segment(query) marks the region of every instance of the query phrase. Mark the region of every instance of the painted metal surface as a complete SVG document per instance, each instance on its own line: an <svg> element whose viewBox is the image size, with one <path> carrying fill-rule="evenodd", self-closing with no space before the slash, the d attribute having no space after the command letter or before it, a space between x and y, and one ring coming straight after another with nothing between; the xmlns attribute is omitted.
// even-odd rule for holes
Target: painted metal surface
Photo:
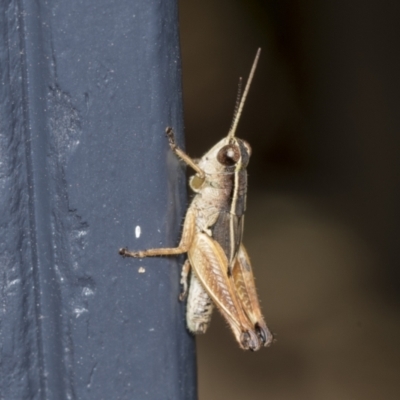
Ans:
<svg viewBox="0 0 400 400"><path fill-rule="evenodd" d="M1 352L0 399L196 399L195 343L185 327L184 305L178 302L181 258L165 258L125 261L118 254L119 247L141 248L177 245L187 203L184 168L170 151L164 132L166 126L173 126L181 145L183 140L179 42L177 23L177 2L173 0L134 2L128 0L40 1L3 1L0 6L0 69L2 85L0 91L0 331Z"/></svg>

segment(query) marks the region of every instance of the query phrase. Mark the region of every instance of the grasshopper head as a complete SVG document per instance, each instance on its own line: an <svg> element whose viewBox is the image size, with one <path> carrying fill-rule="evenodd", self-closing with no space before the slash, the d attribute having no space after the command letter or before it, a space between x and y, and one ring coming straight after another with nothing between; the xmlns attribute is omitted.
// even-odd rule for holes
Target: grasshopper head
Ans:
<svg viewBox="0 0 400 400"><path fill-rule="evenodd" d="M251 147L245 140L227 136L218 143L202 157L198 163L199 167L205 172L206 176L212 176L224 174L232 174L238 171L246 169L251 153ZM207 178L201 179L196 173L190 180L190 186L195 191L199 191Z"/></svg>
<svg viewBox="0 0 400 400"><path fill-rule="evenodd" d="M228 136L223 139L214 146L210 151L205 154L199 162L199 167L203 169L206 174L222 173L227 172L232 172L246 168L248 164L251 153L251 147L246 141L233 137Z"/></svg>

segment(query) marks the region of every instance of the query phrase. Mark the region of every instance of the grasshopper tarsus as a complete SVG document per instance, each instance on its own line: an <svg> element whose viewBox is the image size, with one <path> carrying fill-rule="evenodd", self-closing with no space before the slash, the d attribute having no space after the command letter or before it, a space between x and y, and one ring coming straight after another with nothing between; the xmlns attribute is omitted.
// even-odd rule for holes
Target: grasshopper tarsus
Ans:
<svg viewBox="0 0 400 400"><path fill-rule="evenodd" d="M258 336L263 345L263 346L267 347L272 343L274 339L272 334L268 331L266 327L264 328L258 323L255 324L255 329Z"/></svg>
<svg viewBox="0 0 400 400"><path fill-rule="evenodd" d="M119 250L119 254L123 257L125 258L126 257L140 258L142 257L141 253L143 252L132 252L130 251L126 248L120 248Z"/></svg>
<svg viewBox="0 0 400 400"><path fill-rule="evenodd" d="M252 351L257 351L260 347L258 339L254 332L249 331L245 331L244 333L243 331L240 337L240 341L244 349L248 349Z"/></svg>
<svg viewBox="0 0 400 400"><path fill-rule="evenodd" d="M168 126L166 129L166 135L168 139L169 143L171 147L172 148L176 148L177 146L175 141L175 137L174 132L172 127Z"/></svg>
<svg viewBox="0 0 400 400"><path fill-rule="evenodd" d="M187 290L184 290L186 291L180 293L179 298L179 299L182 303L187 297Z"/></svg>
<svg viewBox="0 0 400 400"><path fill-rule="evenodd" d="M119 254L120 255L125 258L126 256L127 249L125 248L120 248L118 252Z"/></svg>

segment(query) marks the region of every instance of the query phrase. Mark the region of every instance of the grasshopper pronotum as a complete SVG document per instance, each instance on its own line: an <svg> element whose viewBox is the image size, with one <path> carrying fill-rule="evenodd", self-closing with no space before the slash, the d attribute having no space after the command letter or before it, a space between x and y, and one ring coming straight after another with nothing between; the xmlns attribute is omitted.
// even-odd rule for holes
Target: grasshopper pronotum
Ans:
<svg viewBox="0 0 400 400"><path fill-rule="evenodd" d="M172 151L197 173L190 180L190 186L196 193L186 214L181 240L177 248L159 248L133 252L123 248L118 251L123 256L139 258L151 256L167 256L188 253L188 258L183 265L181 282L183 286L181 300L188 296L187 307L187 327L193 333L204 333L209 325L214 304L219 309L231 328L241 348L255 351L270 344L273 338L265 323L259 305L250 261L242 242L242 238L247 189L247 173L246 169L251 153L251 149L248 143L235 137L235 133L258 61L260 53L258 49L243 95L239 97L232 124L227 136L219 142L198 161L192 159L176 145L172 128L166 130ZM190 273L190 284L187 283Z"/></svg>

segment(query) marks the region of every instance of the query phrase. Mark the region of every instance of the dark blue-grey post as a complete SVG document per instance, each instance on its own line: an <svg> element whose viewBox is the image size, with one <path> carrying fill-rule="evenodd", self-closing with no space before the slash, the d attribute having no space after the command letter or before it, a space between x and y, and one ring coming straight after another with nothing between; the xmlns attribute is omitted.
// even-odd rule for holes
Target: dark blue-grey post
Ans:
<svg viewBox="0 0 400 400"><path fill-rule="evenodd" d="M94 0L76 1L54 0L5 0L0 3L0 345L0 398L10 400L115 400L119 399L196 400L195 342L185 327L185 305L179 302L179 280L183 257L135 259L122 257L117 253L120 247L138 250L154 247L169 247L178 245L187 202L185 187L185 168L171 151L165 136L166 126L173 126L179 146L183 146L183 130L177 0Z"/></svg>

